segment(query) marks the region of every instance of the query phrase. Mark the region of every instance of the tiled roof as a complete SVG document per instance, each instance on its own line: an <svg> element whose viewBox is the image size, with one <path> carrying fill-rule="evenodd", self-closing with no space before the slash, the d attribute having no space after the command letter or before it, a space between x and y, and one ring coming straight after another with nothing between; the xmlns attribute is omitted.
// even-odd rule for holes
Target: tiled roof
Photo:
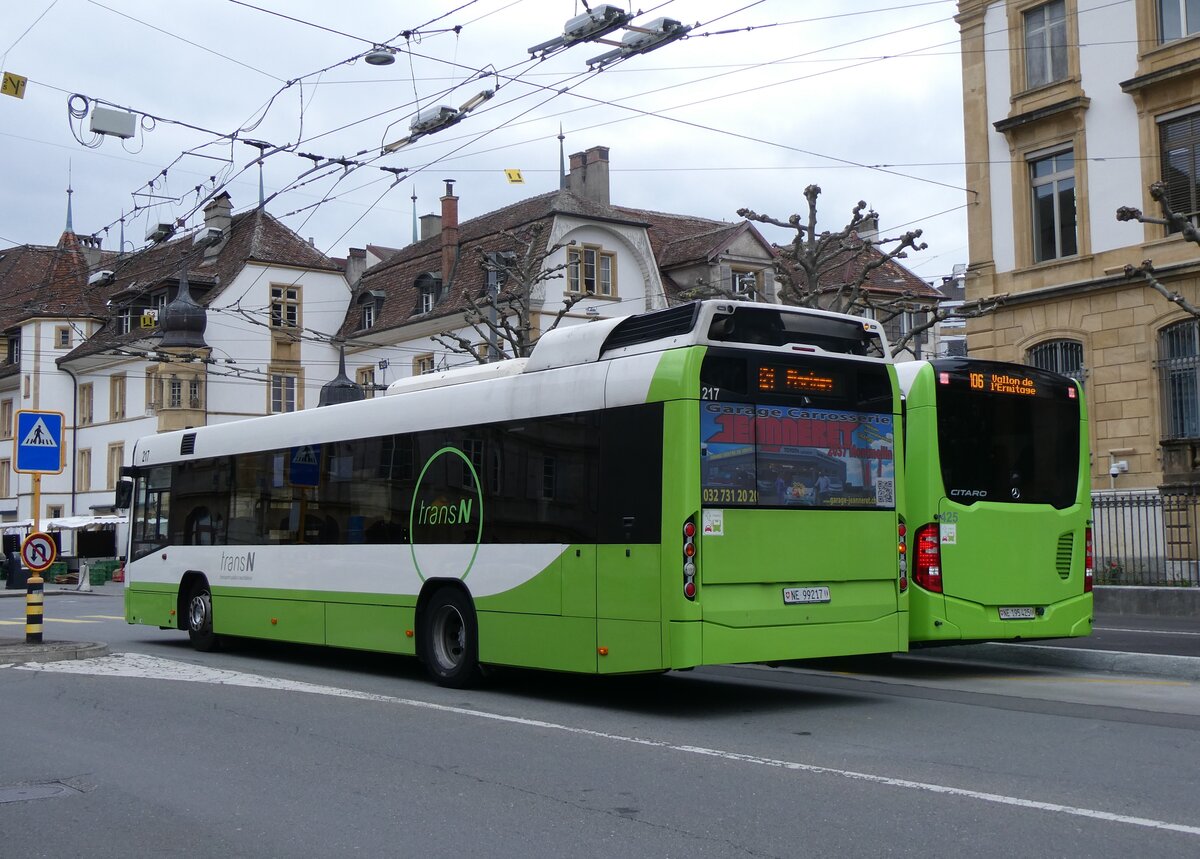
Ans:
<svg viewBox="0 0 1200 859"><path fill-rule="evenodd" d="M194 299L202 306L209 304L222 288L234 280L248 262L329 271L341 271L337 264L263 210L257 208L233 216L229 234L214 257L206 260L200 248L194 248L191 235L187 235L114 260L106 266L114 272L115 278L107 287L89 290L92 315L108 317L112 314L106 306L107 299L123 306L164 286L176 284L184 258L189 258L188 277ZM65 361L133 344L153 334L154 330L138 330L119 335L111 325L106 327L60 360Z"/></svg>
<svg viewBox="0 0 1200 859"><path fill-rule="evenodd" d="M0 251L0 330L8 329L34 316L81 316L94 315L95 300L88 287L88 267L77 236L71 232L64 232L56 246L24 245ZM116 254L104 254L101 263L105 264Z"/></svg>
<svg viewBox="0 0 1200 859"><path fill-rule="evenodd" d="M415 283L419 275L429 272L440 278L442 235L432 236L400 249L392 256L366 271L352 300L340 333L348 339L361 334L358 297L368 290L382 292L385 299L370 331L379 332L425 318L437 318L461 313L467 307L462 294L480 295L486 287L486 272L479 260L479 253L514 250L513 244L500 231L518 232L540 223L548 228L556 214L642 226L646 225L634 211L593 203L567 191L556 191L534 197L459 224L459 257L450 290L429 315L417 315L420 296Z"/></svg>

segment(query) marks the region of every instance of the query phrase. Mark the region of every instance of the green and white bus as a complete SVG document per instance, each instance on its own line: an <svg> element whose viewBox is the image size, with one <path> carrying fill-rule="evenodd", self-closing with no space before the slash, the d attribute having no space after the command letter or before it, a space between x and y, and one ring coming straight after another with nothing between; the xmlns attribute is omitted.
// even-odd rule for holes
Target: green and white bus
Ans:
<svg viewBox="0 0 1200 859"><path fill-rule="evenodd" d="M710 301L557 329L542 336L531 357L402 380L376 399L145 437L132 450L133 493L125 606L127 622L187 630L195 647L211 650L226 634L415 655L442 685L469 685L487 664L590 673L654 672L717 663L765 662L906 649L908 624L897 499L903 476L893 454L901 440L898 384L881 327L872 320L771 305Z"/></svg>
<svg viewBox="0 0 1200 859"><path fill-rule="evenodd" d="M897 370L905 396L905 458L907 482L903 505L911 534L910 642L921 643L1084 636L1090 633L1093 615L1090 483L1087 416L1081 386L1071 378L1021 365L962 358L897 363Z"/></svg>

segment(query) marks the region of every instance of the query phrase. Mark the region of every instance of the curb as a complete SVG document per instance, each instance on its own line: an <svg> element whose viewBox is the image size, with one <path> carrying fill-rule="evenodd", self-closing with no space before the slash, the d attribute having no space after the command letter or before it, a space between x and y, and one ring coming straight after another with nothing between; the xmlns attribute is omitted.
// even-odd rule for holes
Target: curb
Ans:
<svg viewBox="0 0 1200 859"><path fill-rule="evenodd" d="M1169 655L1003 643L983 643L917 651L901 654L901 658L941 661L966 661L1007 665L1015 664L1032 667L1073 668L1127 675L1146 675L1183 680L1200 680L1200 657Z"/></svg>
<svg viewBox="0 0 1200 859"><path fill-rule="evenodd" d="M110 652L108 644L92 642L44 642L40 644L29 644L19 641L5 642L0 640L0 665L7 665L29 663L39 663L93 658L108 655Z"/></svg>

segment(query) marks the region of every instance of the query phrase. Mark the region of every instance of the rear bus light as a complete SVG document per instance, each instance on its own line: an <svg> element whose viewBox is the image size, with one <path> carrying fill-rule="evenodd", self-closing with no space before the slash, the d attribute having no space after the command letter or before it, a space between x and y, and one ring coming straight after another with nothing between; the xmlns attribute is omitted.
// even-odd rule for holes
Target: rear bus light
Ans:
<svg viewBox="0 0 1200 859"><path fill-rule="evenodd" d="M1094 572L1093 538L1090 524L1085 530L1085 559L1084 582L1084 593L1093 592Z"/></svg>
<svg viewBox="0 0 1200 859"><path fill-rule="evenodd" d="M915 583L926 590L936 593L942 593L942 584L940 556L940 542L939 527L935 522L920 526L915 535L915 555L912 576Z"/></svg>
<svg viewBox="0 0 1200 859"><path fill-rule="evenodd" d="M695 562L697 547L695 540L696 530L695 513L685 521L683 528L683 543L682 547L683 563L683 595L690 601L695 599L697 589L695 578L697 570Z"/></svg>
<svg viewBox="0 0 1200 859"><path fill-rule="evenodd" d="M907 532L906 525L902 517L898 521L898 543L897 548L898 554L899 584L899 592L902 593L906 592L908 585L908 569L906 536Z"/></svg>

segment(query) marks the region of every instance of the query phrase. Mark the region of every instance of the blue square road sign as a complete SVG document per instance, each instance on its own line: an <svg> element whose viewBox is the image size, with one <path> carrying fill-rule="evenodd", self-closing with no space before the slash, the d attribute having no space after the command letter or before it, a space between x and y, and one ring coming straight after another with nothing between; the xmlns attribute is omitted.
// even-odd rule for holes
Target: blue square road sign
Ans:
<svg viewBox="0 0 1200 859"><path fill-rule="evenodd" d="M23 473L60 473L63 469L62 444L64 416L59 412L21 410L16 413L14 470Z"/></svg>

